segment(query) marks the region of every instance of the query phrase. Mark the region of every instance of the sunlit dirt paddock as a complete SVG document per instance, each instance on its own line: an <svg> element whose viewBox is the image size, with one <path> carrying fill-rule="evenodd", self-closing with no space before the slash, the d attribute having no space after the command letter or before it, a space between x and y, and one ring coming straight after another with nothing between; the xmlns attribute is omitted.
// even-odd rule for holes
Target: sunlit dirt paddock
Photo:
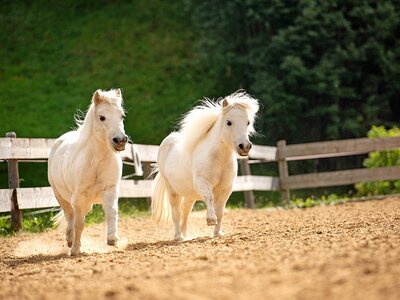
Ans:
<svg viewBox="0 0 400 300"><path fill-rule="evenodd" d="M229 210L224 219L225 238L211 238L212 228L206 226L205 212L195 212L190 215L189 231L194 239L184 242L174 242L172 225L156 226L149 217L124 219L120 220L120 230L121 240L118 248L106 245L105 225L86 226L83 234L82 249L86 254L76 257L70 257L64 239L63 231L59 229L40 234L22 234L18 237L0 238L0 299L234 299L400 299L400 198L390 197L383 200L351 203L343 205L319 207L303 210L282 210L272 209L250 210Z"/></svg>

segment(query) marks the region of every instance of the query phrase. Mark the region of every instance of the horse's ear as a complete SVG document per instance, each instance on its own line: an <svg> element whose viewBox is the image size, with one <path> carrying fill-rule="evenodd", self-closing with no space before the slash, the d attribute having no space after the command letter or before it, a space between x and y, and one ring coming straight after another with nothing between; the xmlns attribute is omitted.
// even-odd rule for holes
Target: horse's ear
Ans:
<svg viewBox="0 0 400 300"><path fill-rule="evenodd" d="M115 90L115 93L117 97L121 97L122 95L121 89L119 88Z"/></svg>
<svg viewBox="0 0 400 300"><path fill-rule="evenodd" d="M228 106L229 104L228 100L226 98L222 100L222 107L224 108Z"/></svg>
<svg viewBox="0 0 400 300"><path fill-rule="evenodd" d="M92 102L97 105L98 104L102 102L103 101L102 97L101 92L100 90L96 90L94 94L93 93Z"/></svg>

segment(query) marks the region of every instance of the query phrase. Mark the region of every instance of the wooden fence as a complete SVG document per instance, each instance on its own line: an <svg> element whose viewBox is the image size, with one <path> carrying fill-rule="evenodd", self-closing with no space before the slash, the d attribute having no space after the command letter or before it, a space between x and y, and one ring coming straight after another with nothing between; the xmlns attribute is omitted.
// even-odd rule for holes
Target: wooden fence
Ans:
<svg viewBox="0 0 400 300"><path fill-rule="evenodd" d="M21 227L21 209L32 209L58 206L58 202L55 198L51 187L38 187L20 188L19 183L18 164L25 162L47 162L50 150L56 139L32 138L16 138L15 133L7 133L5 138L0 138L0 161L7 162L8 168L8 189L0 189L0 212L11 212L12 226L15 230ZM134 176L141 179L122 179L120 187L120 198L148 198L151 196L152 184L152 180L148 178L151 172L151 164L155 162L157 157L158 146L138 144L128 144L126 148L122 153L123 163L134 167ZM251 175L248 159L240 163L243 168L243 176L238 176L234 186L234 191L242 191L246 193L246 207L254 208L254 202L252 194L253 190L270 191L276 191L279 189L278 178L265 176L255 176ZM250 159L259 162L275 161L276 147L258 146L254 146L253 153Z"/></svg>
<svg viewBox="0 0 400 300"><path fill-rule="evenodd" d="M290 200L290 190L317 187L345 185L365 181L400 179L400 167L391 167L371 169L361 169L294 175L290 175L288 171L288 162L292 161L364 154L375 151L380 151L400 148L400 137L371 139L365 138L302 144L286 145L286 141L279 141L276 147L255 145L251 151L249 158L240 160L241 175L237 177L233 190L245 192L246 207L254 209L254 202L253 191L280 191L282 200L286 202ZM6 161L8 166L9 189L0 189L0 212L11 212L11 216L13 228L18 229L21 223L21 209L27 209L59 206L50 187L19 188L18 162L46 162L55 139L31 138L16 138L15 133L7 133L6 138L0 138L0 161ZM148 178L151 171L150 164L156 161L158 146L137 144L129 144L122 153L123 163L134 166L134 176L141 179L131 180L122 179L120 189L120 198L147 198L151 196L151 190L152 180ZM278 162L279 172L279 177L263 176L256 176L251 174L251 164L267 162Z"/></svg>
<svg viewBox="0 0 400 300"><path fill-rule="evenodd" d="M286 145L286 140L279 141L277 145L277 157L280 176L279 181L281 196L282 200L286 201L290 200L290 189L299 189L320 187L345 185L368 181L387 180L391 180L400 179L400 166L375 168L371 169L357 169L295 175L290 175L288 171L288 162L291 161L336 157L366 154L371 152L380 151L391 150L400 148L400 137L391 137L387 138L375 138L373 139L365 138L331 141L301 144Z"/></svg>

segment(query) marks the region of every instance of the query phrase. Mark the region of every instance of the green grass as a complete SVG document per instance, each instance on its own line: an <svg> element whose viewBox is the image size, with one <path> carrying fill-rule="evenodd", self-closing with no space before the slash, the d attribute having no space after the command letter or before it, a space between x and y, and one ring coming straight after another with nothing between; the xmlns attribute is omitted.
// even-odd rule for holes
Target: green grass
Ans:
<svg viewBox="0 0 400 300"><path fill-rule="evenodd" d="M56 215L57 211L53 211L37 214L31 214L36 210L24 210L23 213L22 232L27 232L36 233L41 232L55 228L52 218ZM145 199L119 199L119 214L120 218L133 217L141 217L150 215ZM101 223L105 221L105 216L104 211L101 205L93 205L92 209L85 218L85 223L89 226L93 224ZM16 234L11 229L11 221L9 217L9 213L0 213L0 236L12 236Z"/></svg>
<svg viewBox="0 0 400 300"><path fill-rule="evenodd" d="M149 216L150 214L148 207L147 209L147 204L146 199L119 199L119 215L121 218L130 217L134 217ZM86 224L90 225L91 224L96 224L101 223L105 221L105 214L102 205L94 205L90 213L86 217Z"/></svg>
<svg viewBox="0 0 400 300"><path fill-rule="evenodd" d="M292 207L301 208L308 208L321 205L333 205L339 203L345 203L351 199L347 196L339 196L335 194L331 194L327 195L323 195L319 197L314 197L314 196L303 198L297 198L293 199L289 205L289 207L294 208Z"/></svg>
<svg viewBox="0 0 400 300"><path fill-rule="evenodd" d="M0 71L0 106L1 132L16 131L20 137L57 137L74 126L73 116L77 109L85 110L89 103L93 92L97 89L122 88L127 111L126 130L137 143L157 144L171 130L178 117L198 99L204 96L212 96L213 79L205 76L208 72L196 64L192 44L195 34L190 28L183 1L160 1L120 1L116 2L102 1L15 1L0 4L0 56L2 63Z"/></svg>
<svg viewBox="0 0 400 300"><path fill-rule="evenodd" d="M23 212L22 223L22 232L27 232L36 233L45 231L55 227L54 226L52 219L56 212L50 212L39 214L30 214L34 210L28 210ZM9 217L9 213L2 213L0 216L0 236L11 236L15 234L11 229L11 221Z"/></svg>

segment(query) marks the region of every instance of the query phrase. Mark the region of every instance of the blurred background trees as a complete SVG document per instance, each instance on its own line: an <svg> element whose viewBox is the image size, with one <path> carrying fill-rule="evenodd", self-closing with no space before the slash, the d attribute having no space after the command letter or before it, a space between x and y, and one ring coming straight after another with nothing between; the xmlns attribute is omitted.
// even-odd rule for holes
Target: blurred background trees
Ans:
<svg viewBox="0 0 400 300"><path fill-rule="evenodd" d="M217 90L222 94L239 87L245 88L261 99L264 105L260 124L265 143L273 143L279 139L286 139L290 143L338 139L364 136L369 128L374 124L389 125L398 124L400 117L400 2L391 0L374 1L344 0L261 1L255 0L230 0L210 1L190 1L191 15L195 26L201 32L196 49L202 60L213 72L218 79Z"/></svg>

